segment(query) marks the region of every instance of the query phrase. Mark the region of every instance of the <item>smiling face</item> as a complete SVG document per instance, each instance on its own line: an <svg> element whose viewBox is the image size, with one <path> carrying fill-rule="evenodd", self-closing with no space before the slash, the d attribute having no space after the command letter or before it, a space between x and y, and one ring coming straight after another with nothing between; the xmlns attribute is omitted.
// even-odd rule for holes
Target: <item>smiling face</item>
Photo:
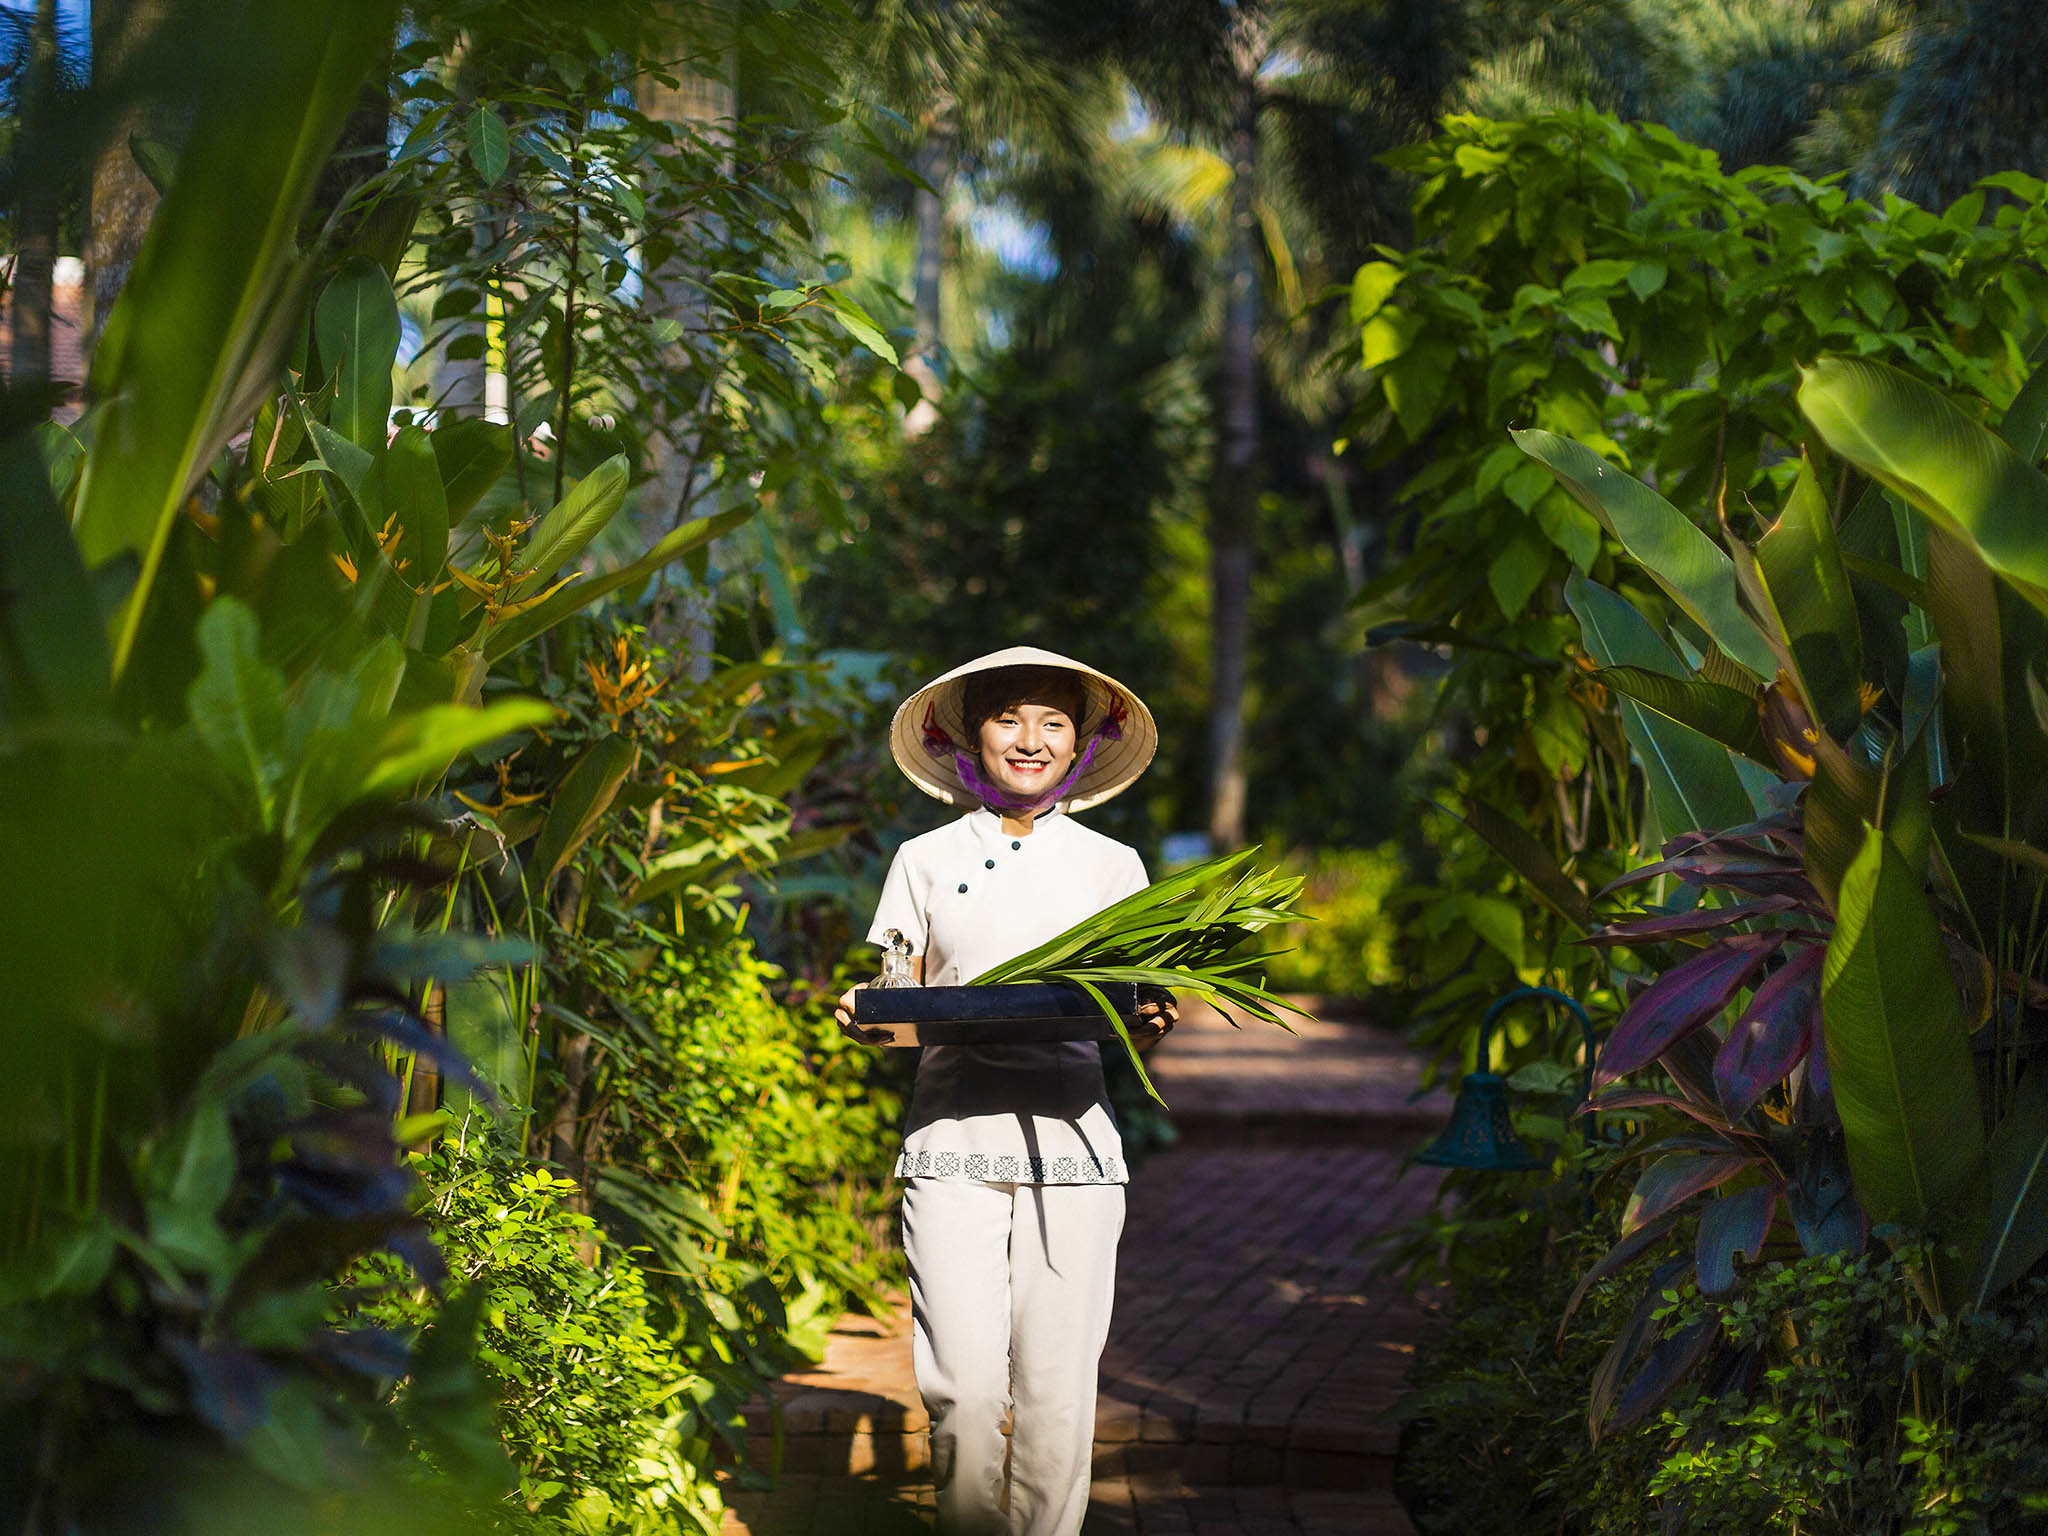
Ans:
<svg viewBox="0 0 2048 1536"><path fill-rule="evenodd" d="M1066 704L1041 697L1020 701L996 711L980 724L978 746L983 769L993 785L1012 796L1028 801L1060 782L1071 767L1076 753L1076 725Z"/></svg>

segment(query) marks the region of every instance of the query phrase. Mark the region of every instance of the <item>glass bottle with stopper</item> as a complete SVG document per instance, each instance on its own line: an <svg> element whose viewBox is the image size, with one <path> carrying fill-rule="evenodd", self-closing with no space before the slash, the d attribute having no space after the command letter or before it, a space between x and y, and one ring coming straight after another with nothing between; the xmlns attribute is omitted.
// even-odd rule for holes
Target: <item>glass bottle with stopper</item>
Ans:
<svg viewBox="0 0 2048 1536"><path fill-rule="evenodd" d="M885 931L881 975L869 986L877 988L894 988L915 987L919 985L913 970L910 943L899 929L890 928Z"/></svg>

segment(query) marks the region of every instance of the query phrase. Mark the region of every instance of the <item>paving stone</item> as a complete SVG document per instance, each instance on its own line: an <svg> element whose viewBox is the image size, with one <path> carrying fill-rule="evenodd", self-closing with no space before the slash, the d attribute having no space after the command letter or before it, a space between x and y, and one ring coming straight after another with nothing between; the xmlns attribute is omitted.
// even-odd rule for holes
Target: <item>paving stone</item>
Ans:
<svg viewBox="0 0 2048 1536"><path fill-rule="evenodd" d="M1130 1441L1140 1438L1141 1410L1135 1405L1105 1393L1098 1396L1095 1433L1097 1443Z"/></svg>
<svg viewBox="0 0 2048 1536"><path fill-rule="evenodd" d="M1247 1442L1230 1446L1230 1478L1233 1484L1244 1486L1280 1483L1286 1469L1286 1452L1277 1446Z"/></svg>
<svg viewBox="0 0 2048 1536"><path fill-rule="evenodd" d="M1140 1438L1147 1441L1180 1443L1192 1437L1196 1404L1165 1398L1154 1398L1143 1408Z"/></svg>

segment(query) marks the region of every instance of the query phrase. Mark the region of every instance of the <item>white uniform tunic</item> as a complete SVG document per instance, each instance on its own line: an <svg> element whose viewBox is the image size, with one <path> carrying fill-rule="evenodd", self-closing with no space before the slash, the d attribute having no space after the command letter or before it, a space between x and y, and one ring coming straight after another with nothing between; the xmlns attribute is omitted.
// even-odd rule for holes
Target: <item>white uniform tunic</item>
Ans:
<svg viewBox="0 0 2048 1536"><path fill-rule="evenodd" d="M869 938L881 945L887 929L898 928L924 960L926 985L961 985L1044 942L1150 883L1137 852L1054 811L1041 812L1026 837L1006 835L996 814L980 808L901 845L890 869ZM897 1175L906 1178L948 1178L1036 1184L1125 1183L1127 1176L1095 1042L926 1047L921 1057Z"/></svg>

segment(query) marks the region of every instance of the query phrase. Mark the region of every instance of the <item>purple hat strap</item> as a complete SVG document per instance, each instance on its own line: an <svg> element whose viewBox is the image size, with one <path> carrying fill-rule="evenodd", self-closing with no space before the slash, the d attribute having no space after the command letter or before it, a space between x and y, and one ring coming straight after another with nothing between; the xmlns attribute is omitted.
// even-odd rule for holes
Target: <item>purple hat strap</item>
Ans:
<svg viewBox="0 0 2048 1536"><path fill-rule="evenodd" d="M1016 797L987 780L977 754L962 749L938 722L935 704L928 704L921 727L924 748L932 757L950 758L962 784L990 810L1037 814L1067 797L1091 765L1102 740L1121 740L1127 713L1120 700L1112 696L1105 717L1092 734L1069 772L1058 784L1033 797Z"/></svg>
<svg viewBox="0 0 2048 1536"><path fill-rule="evenodd" d="M1042 812L1067 796L1091 765L1102 736L1097 732L1090 739L1068 774L1056 785L1036 796L1022 797L1010 794L986 780L977 757L957 748L952 753L954 765L963 783L990 810L1035 814Z"/></svg>

